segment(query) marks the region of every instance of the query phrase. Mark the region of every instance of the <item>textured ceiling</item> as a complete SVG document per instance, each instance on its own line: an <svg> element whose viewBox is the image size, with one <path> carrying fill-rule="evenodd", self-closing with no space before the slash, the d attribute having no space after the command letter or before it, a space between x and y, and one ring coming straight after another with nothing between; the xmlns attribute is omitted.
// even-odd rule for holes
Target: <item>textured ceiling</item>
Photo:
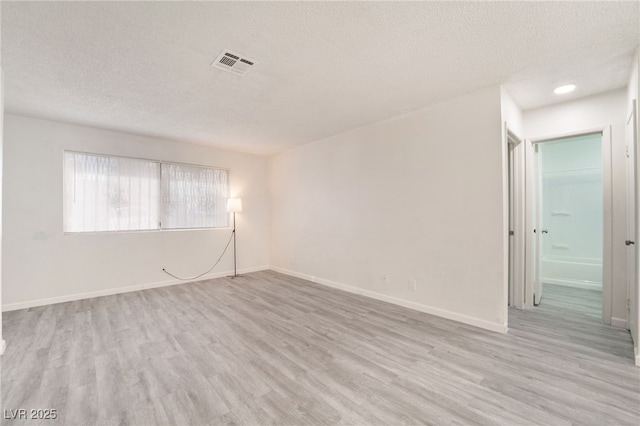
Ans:
<svg viewBox="0 0 640 426"><path fill-rule="evenodd" d="M2 63L5 73L7 112L79 123L262 154L269 154L419 108L490 85L503 83L521 107L527 109L626 86L634 48L640 41L640 3L550 2L404 2L256 2L2 2ZM209 66L224 48L254 59L257 65L242 78ZM579 88L572 94L561 97L552 94L554 86L573 81Z"/></svg>

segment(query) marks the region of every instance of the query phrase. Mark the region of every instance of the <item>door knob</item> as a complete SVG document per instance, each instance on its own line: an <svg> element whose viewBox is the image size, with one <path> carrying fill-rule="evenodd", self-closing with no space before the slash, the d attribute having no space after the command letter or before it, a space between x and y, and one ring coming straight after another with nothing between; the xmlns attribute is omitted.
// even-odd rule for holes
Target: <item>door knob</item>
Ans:
<svg viewBox="0 0 640 426"><path fill-rule="evenodd" d="M625 243L625 245L629 246L635 244L635 242L634 241L626 240Z"/></svg>
<svg viewBox="0 0 640 426"><path fill-rule="evenodd" d="M548 229L542 229L541 232L543 234L547 234L549 232Z"/></svg>

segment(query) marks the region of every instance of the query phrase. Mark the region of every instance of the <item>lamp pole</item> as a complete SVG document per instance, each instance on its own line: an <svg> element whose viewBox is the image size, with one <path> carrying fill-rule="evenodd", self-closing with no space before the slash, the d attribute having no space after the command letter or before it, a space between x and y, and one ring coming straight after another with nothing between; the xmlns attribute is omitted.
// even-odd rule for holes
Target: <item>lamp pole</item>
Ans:
<svg viewBox="0 0 640 426"><path fill-rule="evenodd" d="M240 276L237 272L237 263L236 228L236 212L242 212L242 203L240 198L229 198L227 202L227 211L233 213L233 232L232 230L233 241L234 271L233 275L228 277L233 279Z"/></svg>
<svg viewBox="0 0 640 426"><path fill-rule="evenodd" d="M234 275L230 278L234 279L232 278L238 277L237 271L236 254L236 212L233 212L233 235L234 255Z"/></svg>

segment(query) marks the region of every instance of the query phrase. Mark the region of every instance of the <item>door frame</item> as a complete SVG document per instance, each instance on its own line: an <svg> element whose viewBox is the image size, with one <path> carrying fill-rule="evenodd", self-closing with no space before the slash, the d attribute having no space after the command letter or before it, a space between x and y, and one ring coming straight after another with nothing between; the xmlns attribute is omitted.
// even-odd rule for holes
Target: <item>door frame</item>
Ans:
<svg viewBox="0 0 640 426"><path fill-rule="evenodd" d="M640 162L640 148L638 144L638 109L637 100L633 99L630 106L630 111L624 127L631 125L632 129L631 140L627 140L627 131L625 127L625 143L627 151L627 180L634 181L633 205L629 204L630 189L628 186L627 211L627 224L626 237L635 243L632 255L627 254L628 263L627 290L627 327L630 331L634 345L635 365L640 367L640 355L639 350L640 346L638 340L640 333L640 289L639 276L640 272L638 243L640 245L640 217L639 213L640 191L640 183L638 179L638 166ZM629 169L629 158L633 158L633 170ZM633 222L633 229L630 229L629 220Z"/></svg>
<svg viewBox="0 0 640 426"><path fill-rule="evenodd" d="M536 166L534 157L536 144L562 139L593 134L602 134L603 186L603 271L602 294L602 318L604 323L611 324L612 301L612 295L613 225L613 219L612 212L613 208L612 151L611 124L588 129L583 129L564 133L525 139L525 206L524 210L526 231L525 235L526 273L523 292L524 296L523 308L528 309L533 308L533 290L538 271L535 271L535 257L537 253L536 240L537 234L533 233L537 225L535 222L536 214L535 210L536 204L534 200L537 183L534 171Z"/></svg>
<svg viewBox="0 0 640 426"><path fill-rule="evenodd" d="M509 307L525 308L524 284L525 278L525 196L525 146L524 139L520 138L515 132L511 131L505 121L504 129L507 159L507 189L508 193L507 232L506 241L508 249L508 297L507 301Z"/></svg>

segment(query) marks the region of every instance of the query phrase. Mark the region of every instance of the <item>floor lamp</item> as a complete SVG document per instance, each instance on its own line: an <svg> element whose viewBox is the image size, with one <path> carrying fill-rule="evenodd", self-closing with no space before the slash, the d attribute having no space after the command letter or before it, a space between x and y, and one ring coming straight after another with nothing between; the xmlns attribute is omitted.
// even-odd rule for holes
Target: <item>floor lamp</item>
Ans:
<svg viewBox="0 0 640 426"><path fill-rule="evenodd" d="M233 237L233 241L234 251L233 249L234 257L234 274L228 277L233 278L231 279L241 276L237 274L236 249L236 213L242 212L242 202L240 198L229 198L227 202L227 210L229 213L233 213L233 232L232 230Z"/></svg>

